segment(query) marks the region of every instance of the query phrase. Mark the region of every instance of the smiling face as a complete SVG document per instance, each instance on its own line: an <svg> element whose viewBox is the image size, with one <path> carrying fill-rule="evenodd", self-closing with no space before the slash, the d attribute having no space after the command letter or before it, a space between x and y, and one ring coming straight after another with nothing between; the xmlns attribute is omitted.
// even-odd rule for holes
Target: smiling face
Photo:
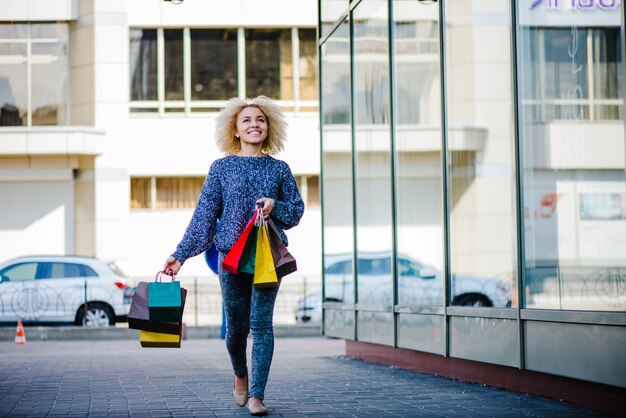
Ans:
<svg viewBox="0 0 626 418"><path fill-rule="evenodd" d="M244 108L237 116L236 123L236 131L235 136L238 137L241 143L243 149L244 144L255 146L261 146L267 137L268 129L268 125L267 118L263 112L258 108L253 106L249 106Z"/></svg>

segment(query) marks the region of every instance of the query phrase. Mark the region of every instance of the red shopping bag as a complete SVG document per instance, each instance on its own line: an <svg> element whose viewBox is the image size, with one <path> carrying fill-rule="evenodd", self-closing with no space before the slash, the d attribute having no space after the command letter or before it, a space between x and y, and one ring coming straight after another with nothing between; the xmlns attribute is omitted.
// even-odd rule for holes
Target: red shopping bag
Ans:
<svg viewBox="0 0 626 418"><path fill-rule="evenodd" d="M222 265L223 268L233 274L238 274L239 270L239 262L241 258L247 239L255 223L256 218L258 209L256 209L252 217L243 232L229 252L224 259Z"/></svg>

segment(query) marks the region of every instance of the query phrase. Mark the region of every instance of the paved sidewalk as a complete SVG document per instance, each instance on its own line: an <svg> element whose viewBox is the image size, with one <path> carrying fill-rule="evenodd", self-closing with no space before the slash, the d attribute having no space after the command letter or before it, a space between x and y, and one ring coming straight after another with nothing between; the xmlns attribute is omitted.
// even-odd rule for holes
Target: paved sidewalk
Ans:
<svg viewBox="0 0 626 418"><path fill-rule="evenodd" d="M238 408L232 399L232 374L224 342L218 339L183 341L182 349L142 349L137 341L34 341L22 346L5 342L0 343L0 416L21 417L105 417L178 417L249 416L246 408ZM343 357L344 341L322 338L290 338L276 340L275 356L265 401L271 416L283 417L599 417L603 414L551 400L350 359Z"/></svg>

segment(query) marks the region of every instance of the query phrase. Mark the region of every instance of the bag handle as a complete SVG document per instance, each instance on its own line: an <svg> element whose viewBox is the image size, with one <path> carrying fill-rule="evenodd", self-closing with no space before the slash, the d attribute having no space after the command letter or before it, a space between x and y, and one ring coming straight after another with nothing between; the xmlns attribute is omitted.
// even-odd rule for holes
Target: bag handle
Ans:
<svg viewBox="0 0 626 418"><path fill-rule="evenodd" d="M155 281L158 282L162 282L162 280L163 276L170 277L172 282L176 281L176 277L175 275L169 276L164 273L164 271L158 271L155 276Z"/></svg>
<svg viewBox="0 0 626 418"><path fill-rule="evenodd" d="M262 209L260 206L255 206L255 221L254 225L257 226L262 226L264 221Z"/></svg>

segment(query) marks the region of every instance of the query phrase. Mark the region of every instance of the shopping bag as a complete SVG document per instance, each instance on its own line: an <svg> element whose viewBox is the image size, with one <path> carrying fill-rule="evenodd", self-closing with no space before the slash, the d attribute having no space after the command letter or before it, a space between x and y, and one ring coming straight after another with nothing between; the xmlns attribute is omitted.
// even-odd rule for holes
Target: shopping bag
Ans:
<svg viewBox="0 0 626 418"><path fill-rule="evenodd" d="M256 258L257 241L259 226L255 223L252 228L250 232L246 241L245 245L239 264L239 273L245 273L253 275L254 273Z"/></svg>
<svg viewBox="0 0 626 418"><path fill-rule="evenodd" d="M277 277L281 278L293 272L297 271L297 264L295 258L290 253L282 241L276 228L271 218L266 221L268 226L267 231L271 250Z"/></svg>
<svg viewBox="0 0 626 418"><path fill-rule="evenodd" d="M233 274L238 274L239 270L239 265L242 254L244 250L245 244L250 233L254 225L257 215L258 208L256 209L252 217L245 228L243 232L234 245L225 257L222 263L222 267L226 270Z"/></svg>
<svg viewBox="0 0 626 418"><path fill-rule="evenodd" d="M173 348L180 348L181 346L182 323L178 323L179 329L178 334L173 334L153 332L144 330L140 330L140 343L142 347L150 347Z"/></svg>
<svg viewBox="0 0 626 418"><path fill-rule="evenodd" d="M149 331L168 334L178 334L180 331L180 322L162 322L150 320L148 302L148 282L139 282L135 290L128 315L128 328ZM186 288L181 288L181 306L184 311L187 292Z"/></svg>
<svg viewBox="0 0 626 418"><path fill-rule="evenodd" d="M182 316L181 291L180 284L173 276L171 282L162 282L161 278L163 274L159 272L156 277L156 281L148 283L148 296L149 318L151 321L170 322L178 322L182 320Z"/></svg>
<svg viewBox="0 0 626 418"><path fill-rule="evenodd" d="M273 288L278 286L278 282L267 232L267 223L263 218L261 224L258 228L256 247L256 258L253 283L256 288Z"/></svg>

